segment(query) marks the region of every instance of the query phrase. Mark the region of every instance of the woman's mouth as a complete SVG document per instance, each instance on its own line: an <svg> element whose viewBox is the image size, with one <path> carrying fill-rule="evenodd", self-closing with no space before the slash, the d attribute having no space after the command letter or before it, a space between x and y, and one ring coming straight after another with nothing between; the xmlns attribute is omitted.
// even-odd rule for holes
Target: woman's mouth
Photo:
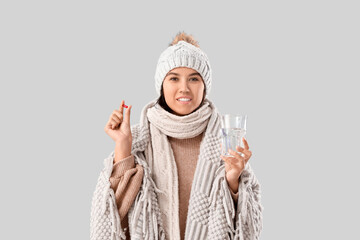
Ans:
<svg viewBox="0 0 360 240"><path fill-rule="evenodd" d="M186 104L190 103L192 99L186 98L181 98L177 99L178 102L182 104Z"/></svg>

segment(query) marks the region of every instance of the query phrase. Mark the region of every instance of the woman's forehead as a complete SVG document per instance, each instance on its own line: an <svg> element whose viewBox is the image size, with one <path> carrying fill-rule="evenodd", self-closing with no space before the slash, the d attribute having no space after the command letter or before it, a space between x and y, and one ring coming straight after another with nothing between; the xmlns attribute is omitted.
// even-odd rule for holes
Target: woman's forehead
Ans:
<svg viewBox="0 0 360 240"><path fill-rule="evenodd" d="M193 73L197 72L197 71L191 68L185 67L179 67L175 68L169 71L170 72L186 72Z"/></svg>

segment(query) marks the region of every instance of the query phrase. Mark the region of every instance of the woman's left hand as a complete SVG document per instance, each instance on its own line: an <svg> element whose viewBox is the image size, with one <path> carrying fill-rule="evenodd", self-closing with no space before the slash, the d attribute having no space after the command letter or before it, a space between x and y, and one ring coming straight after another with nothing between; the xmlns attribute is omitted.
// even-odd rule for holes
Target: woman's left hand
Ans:
<svg viewBox="0 0 360 240"><path fill-rule="evenodd" d="M229 149L229 153L234 157L227 156L227 157L222 155L220 156L225 162L225 166L226 178L230 187L233 191L236 194L239 182L239 178L241 174L244 169L246 164L252 155L252 153L249 149L249 146L245 138L243 138L244 146L246 148L241 148L240 146L236 146L236 150L244 154L244 157L235 151L231 149Z"/></svg>

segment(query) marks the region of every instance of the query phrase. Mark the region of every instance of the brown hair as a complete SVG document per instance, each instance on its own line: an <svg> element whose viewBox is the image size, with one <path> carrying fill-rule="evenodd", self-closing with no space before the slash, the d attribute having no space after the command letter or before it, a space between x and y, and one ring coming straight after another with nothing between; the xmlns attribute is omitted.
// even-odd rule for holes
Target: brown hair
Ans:
<svg viewBox="0 0 360 240"><path fill-rule="evenodd" d="M178 42L182 40L187 42L197 47L199 47L199 45L197 41L190 35L187 34L183 32L179 32L174 38L172 42L168 45L171 46L177 44ZM173 113L173 111L166 103L163 91L163 84L162 82L160 96L157 100L156 103L157 103L168 112ZM203 105L206 93L206 87L204 82L204 89L202 102L200 104L193 112L197 110Z"/></svg>

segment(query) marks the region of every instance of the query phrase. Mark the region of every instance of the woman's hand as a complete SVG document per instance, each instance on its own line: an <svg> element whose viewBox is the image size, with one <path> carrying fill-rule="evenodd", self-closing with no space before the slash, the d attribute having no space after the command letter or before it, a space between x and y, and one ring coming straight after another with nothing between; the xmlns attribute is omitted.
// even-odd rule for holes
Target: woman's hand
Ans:
<svg viewBox="0 0 360 240"><path fill-rule="evenodd" d="M236 146L236 150L244 154L244 157L235 151L229 149L229 153L234 157L227 157L222 155L220 156L225 162L225 166L226 178L230 188L231 188L234 193L237 193L239 181L239 178L241 174L244 169L246 164L252 155L252 153L249 149L249 146L245 138L242 138L244 145L245 148L241 148L240 146Z"/></svg>
<svg viewBox="0 0 360 240"><path fill-rule="evenodd" d="M124 100L122 100L121 104L119 109L115 109L111 115L105 127L104 128L105 132L118 144L121 145L122 150L127 151L127 152L131 151L132 137L130 125L130 114L132 106L132 105L129 106L124 115L123 112L123 108Z"/></svg>

